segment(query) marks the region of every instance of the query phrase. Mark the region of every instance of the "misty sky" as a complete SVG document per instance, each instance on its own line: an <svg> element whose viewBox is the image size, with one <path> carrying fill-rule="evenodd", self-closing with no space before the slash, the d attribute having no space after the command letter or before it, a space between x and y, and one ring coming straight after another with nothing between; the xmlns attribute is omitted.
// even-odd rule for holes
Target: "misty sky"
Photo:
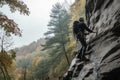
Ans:
<svg viewBox="0 0 120 80"><path fill-rule="evenodd" d="M47 25L50 19L50 17L49 16L52 8L52 4L53 6L56 2L60 1L58 2L63 3L63 1L66 1L64 0L23 0L27 5L30 10L30 15L28 16L24 15L20 15L19 12L12 13L10 12L8 7L6 6L3 7L1 11L11 19L12 19L18 24L20 29L22 29L22 37L14 37L13 39L14 43L14 47L18 47L29 44L30 43L44 37L44 34L47 30ZM74 0L66 0L70 5Z"/></svg>

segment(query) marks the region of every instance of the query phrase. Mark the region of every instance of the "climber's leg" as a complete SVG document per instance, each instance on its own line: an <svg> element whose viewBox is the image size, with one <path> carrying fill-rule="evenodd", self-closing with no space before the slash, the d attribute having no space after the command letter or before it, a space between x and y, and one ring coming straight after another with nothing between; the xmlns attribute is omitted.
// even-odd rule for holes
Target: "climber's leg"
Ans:
<svg viewBox="0 0 120 80"><path fill-rule="evenodd" d="M87 48L87 44L84 38L79 38L80 44L81 42L82 48L81 58L82 60L85 56L86 48Z"/></svg>
<svg viewBox="0 0 120 80"><path fill-rule="evenodd" d="M83 47L78 51L77 59L78 58L81 60L82 53Z"/></svg>

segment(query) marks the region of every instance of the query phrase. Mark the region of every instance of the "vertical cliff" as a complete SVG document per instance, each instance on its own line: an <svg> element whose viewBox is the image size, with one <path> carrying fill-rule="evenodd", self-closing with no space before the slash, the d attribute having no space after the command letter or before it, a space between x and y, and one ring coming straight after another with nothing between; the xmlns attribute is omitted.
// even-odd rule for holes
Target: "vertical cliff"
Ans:
<svg viewBox="0 0 120 80"><path fill-rule="evenodd" d="M90 28L98 32L95 34L89 34L87 37L88 44L87 53L89 53L89 55L85 55L91 60L89 62L79 61L77 58L77 54L76 56L73 60L71 65L68 71L65 76L64 80L101 80L120 80L120 0L86 0L86 16L88 21L87 22Z"/></svg>

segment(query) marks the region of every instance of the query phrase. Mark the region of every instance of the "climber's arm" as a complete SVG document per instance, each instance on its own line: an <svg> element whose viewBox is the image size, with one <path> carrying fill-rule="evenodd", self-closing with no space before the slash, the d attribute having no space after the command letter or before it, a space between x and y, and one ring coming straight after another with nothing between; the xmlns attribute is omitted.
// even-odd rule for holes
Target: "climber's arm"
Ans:
<svg viewBox="0 0 120 80"><path fill-rule="evenodd" d="M86 24L84 24L84 26L85 30L86 30L91 33L97 33L88 28Z"/></svg>

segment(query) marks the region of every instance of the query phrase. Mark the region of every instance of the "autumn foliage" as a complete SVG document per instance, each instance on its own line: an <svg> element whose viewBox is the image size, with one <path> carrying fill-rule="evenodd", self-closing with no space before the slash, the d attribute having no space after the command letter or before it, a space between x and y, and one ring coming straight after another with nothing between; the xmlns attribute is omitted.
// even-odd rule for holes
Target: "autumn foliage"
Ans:
<svg viewBox="0 0 120 80"><path fill-rule="evenodd" d="M12 36L11 34L17 35L21 36L22 35L21 32L20 28L19 28L17 23L14 22L14 20L8 18L4 13L5 12L0 12L0 26L1 30L4 30L5 34L5 35L0 34L0 40L1 44L0 45L1 45L0 54L0 72L1 70L0 76L0 80L11 80L13 76L11 76L13 70L12 70L13 64L15 65L14 61L16 56L16 54L13 50L9 52L7 51L6 50L3 46L5 45L4 42L5 38L4 40L4 37L8 37ZM0 0L0 7L1 9L4 5L8 5L8 8L9 6L11 12L15 12L16 11L20 12L20 14L24 14L29 15L30 11L29 13L29 8L27 8L27 6L23 1L19 0ZM6 43L9 44L11 43ZM10 71L11 69L12 71ZM10 53L11 52L13 53Z"/></svg>

